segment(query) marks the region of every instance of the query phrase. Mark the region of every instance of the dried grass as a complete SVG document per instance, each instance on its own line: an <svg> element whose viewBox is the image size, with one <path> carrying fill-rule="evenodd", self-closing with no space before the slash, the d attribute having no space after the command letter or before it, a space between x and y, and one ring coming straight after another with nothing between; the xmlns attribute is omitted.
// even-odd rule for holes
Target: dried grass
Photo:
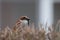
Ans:
<svg viewBox="0 0 60 40"><path fill-rule="evenodd" d="M46 37L45 32L43 28L40 30L34 27L34 26L33 22L31 26L33 27L28 26L24 27L21 26L23 25L18 24L20 25L17 25L15 24L12 29L8 27L7 27L0 31L0 40L46 40ZM58 32L52 31L52 32L47 34L49 40L60 40L60 33Z"/></svg>
<svg viewBox="0 0 60 40"><path fill-rule="evenodd" d="M44 30L40 31L36 29L33 27L25 26L27 27L20 27L22 26L19 27L15 29L14 28L10 29L11 28L7 27L0 31L0 40L45 40L45 36L43 35L45 35L45 31ZM34 26L33 24L32 26Z"/></svg>

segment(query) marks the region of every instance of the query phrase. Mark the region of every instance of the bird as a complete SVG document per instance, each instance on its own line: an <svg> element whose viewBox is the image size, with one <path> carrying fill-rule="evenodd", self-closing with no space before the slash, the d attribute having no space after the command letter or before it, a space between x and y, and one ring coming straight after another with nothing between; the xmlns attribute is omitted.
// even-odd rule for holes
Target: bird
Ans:
<svg viewBox="0 0 60 40"><path fill-rule="evenodd" d="M20 26L24 27L29 26L29 20L32 20L27 16L21 16L16 22L13 28L15 31L17 27L18 29ZM22 24L22 25L21 26L21 24Z"/></svg>
<svg viewBox="0 0 60 40"><path fill-rule="evenodd" d="M30 18L27 16L22 16L21 15L20 20L23 25L28 25L29 27L29 22Z"/></svg>

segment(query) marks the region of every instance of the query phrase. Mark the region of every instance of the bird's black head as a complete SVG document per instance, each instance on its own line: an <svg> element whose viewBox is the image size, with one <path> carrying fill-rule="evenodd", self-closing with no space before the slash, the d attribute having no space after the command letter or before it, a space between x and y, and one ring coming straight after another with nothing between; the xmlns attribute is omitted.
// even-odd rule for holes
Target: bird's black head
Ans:
<svg viewBox="0 0 60 40"><path fill-rule="evenodd" d="M30 20L30 18L26 16L22 16L21 18L20 16L20 20Z"/></svg>

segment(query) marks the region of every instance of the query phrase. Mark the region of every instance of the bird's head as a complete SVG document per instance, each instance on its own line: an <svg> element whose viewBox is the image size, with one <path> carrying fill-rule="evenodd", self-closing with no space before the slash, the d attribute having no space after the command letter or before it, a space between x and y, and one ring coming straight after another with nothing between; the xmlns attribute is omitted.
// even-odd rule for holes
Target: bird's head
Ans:
<svg viewBox="0 0 60 40"><path fill-rule="evenodd" d="M30 18L26 16L22 16L21 15L20 20L30 20Z"/></svg>

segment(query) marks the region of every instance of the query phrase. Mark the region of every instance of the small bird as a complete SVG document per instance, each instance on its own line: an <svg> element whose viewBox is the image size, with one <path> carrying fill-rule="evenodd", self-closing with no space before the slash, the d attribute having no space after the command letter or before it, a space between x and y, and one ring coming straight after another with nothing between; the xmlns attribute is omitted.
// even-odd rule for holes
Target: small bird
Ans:
<svg viewBox="0 0 60 40"><path fill-rule="evenodd" d="M23 25L29 25L29 22L30 18L26 16L22 16L21 15L20 20Z"/></svg>
<svg viewBox="0 0 60 40"><path fill-rule="evenodd" d="M13 28L15 31L16 29L16 28L20 27L22 23L22 27L29 26L29 22L30 18L26 16L21 16L16 22L16 23Z"/></svg>
<svg viewBox="0 0 60 40"><path fill-rule="evenodd" d="M30 18L26 16L21 16L16 23L17 25L22 24L24 26L28 25L29 27L29 22Z"/></svg>

